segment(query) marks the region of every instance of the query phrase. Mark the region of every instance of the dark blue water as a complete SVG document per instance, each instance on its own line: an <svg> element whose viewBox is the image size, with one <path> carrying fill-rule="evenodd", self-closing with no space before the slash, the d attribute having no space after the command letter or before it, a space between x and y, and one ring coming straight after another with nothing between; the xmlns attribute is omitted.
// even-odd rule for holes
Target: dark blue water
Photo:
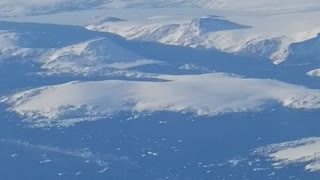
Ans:
<svg viewBox="0 0 320 180"><path fill-rule="evenodd" d="M259 155L249 155L256 148L269 144L320 135L318 117L320 112L303 112L280 108L279 110L254 113L235 114L213 117L194 117L189 114L180 114L164 112L128 120L129 114L94 122L85 122L69 128L34 129L24 127L28 124L21 123L18 117L8 113L0 119L1 130L0 179L89 179L139 179L143 180L156 179L219 179L287 179L292 176L302 179L318 179L319 175L315 173L308 173L304 171L302 165L279 170L272 167L270 162L265 161L265 157L259 157L262 161L251 165L247 162L253 161ZM79 157L74 154L85 149L89 150L95 155L88 157ZM228 161L235 158L247 158L234 167ZM102 165L98 163L99 160L107 162L108 165ZM255 172L255 168L269 168ZM39 163L48 159L52 161L48 163ZM101 172L105 167L109 167L105 172ZM274 171L275 175L269 176Z"/></svg>

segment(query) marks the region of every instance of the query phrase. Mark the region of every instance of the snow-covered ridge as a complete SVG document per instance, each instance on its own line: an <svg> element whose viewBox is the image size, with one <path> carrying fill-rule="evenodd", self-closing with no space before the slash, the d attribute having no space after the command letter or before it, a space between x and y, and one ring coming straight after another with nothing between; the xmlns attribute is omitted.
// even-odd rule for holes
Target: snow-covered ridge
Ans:
<svg viewBox="0 0 320 180"><path fill-rule="evenodd" d="M312 57L319 56L318 51L319 43L313 42L320 31L320 24L313 18L320 16L320 5L319 1L313 0L299 1L301 0L285 0L281 1L269 0L261 0L257 1L249 0L240 1L232 0L219 0L215 1L203 0L198 1L192 0L175 0L173 1L161 0L152 1L148 0L140 0L126 1L122 0L100 1L87 1L79 0L75 1L65 0L51 0L23 2L19 0L6 0L1 7L18 10L27 10L31 7L30 13L38 14L51 13L84 9L91 9L91 11L77 11L70 14L61 14L61 16L50 15L42 17L47 20L39 18L43 22L51 22L68 24L72 24L76 21L81 25L89 24L88 29L99 31L105 31L115 33L129 39L161 42L166 44L215 49L225 52L257 57L268 58L272 60L276 65L288 59L305 59L305 57ZM34 21L37 17L21 18L20 21ZM66 17L79 17L83 17L83 20L76 20L69 18L69 23ZM95 23L91 23L94 18L91 17L99 17L99 20ZM14 10L3 11L3 12L15 14ZM113 17L116 12L117 17ZM217 16L207 16L213 14Z"/></svg>
<svg viewBox="0 0 320 180"><path fill-rule="evenodd" d="M268 58L272 60L276 65L288 59L300 59L304 60L308 57L314 58L315 56L320 57L317 50L319 46L318 39L318 34L320 31L320 24L312 18L320 15L319 11L304 9L302 8L308 8L298 3L291 11L280 11L281 13L273 10L263 11L239 10L236 9L232 12L225 10L221 10L214 12L217 16L205 16L191 17L187 15L190 10L186 10L186 14L173 14L167 17L162 14L155 16L146 17L147 15L142 16L141 20L132 20L117 22L100 22L87 26L88 29L97 31L110 32L117 34L129 39L149 41L154 41L166 44L205 48L212 49L217 49L225 52L257 57ZM320 4L316 2L315 7Z"/></svg>
<svg viewBox="0 0 320 180"><path fill-rule="evenodd" d="M167 18L157 18L152 17L147 19L147 25L131 25L131 22L119 22L119 24L112 22L108 22L102 23L99 21L87 27L89 30L100 31L105 31L115 33L123 36L129 39L160 42L166 44L178 45L182 45L196 47L209 47L211 42L206 39L208 33L213 32L233 30L250 28L250 26L243 25L232 22L225 19L221 17L213 16L203 16L205 17L195 18L189 21L183 20L179 22L174 22L166 24L160 20L167 21Z"/></svg>
<svg viewBox="0 0 320 180"><path fill-rule="evenodd" d="M40 60L44 65L42 67L52 72L69 74L90 75L98 74L103 75L103 73L112 73L113 71L126 69L138 66L143 66L143 65L159 63L158 61L147 59L118 45L118 44L109 39L101 38L103 39L96 39L85 42L78 44L73 45L50 51L42 56Z"/></svg>
<svg viewBox="0 0 320 180"><path fill-rule="evenodd" d="M21 59L21 61L24 59L29 58L33 58L33 57L41 55L41 54L43 51L39 49L35 49L31 50L31 49L25 47L21 47L21 43L22 45L23 43L21 40L21 35L18 33L13 31L9 31L4 30L0 31L0 61L3 60L17 57Z"/></svg>
<svg viewBox="0 0 320 180"><path fill-rule="evenodd" d="M160 63L159 61L148 59L123 47L121 43L127 43L125 39L118 38L114 35L102 34L92 32L80 27L39 24L25 23L20 23L0 22L0 28L5 29L0 32L0 62L6 60L15 59L19 62L30 62L39 63L44 70L50 74L64 74L86 76L103 76L115 74L129 76L140 76L141 73L132 71L130 72L129 68L151 64L156 64ZM67 36L64 34L74 33Z"/></svg>
<svg viewBox="0 0 320 180"><path fill-rule="evenodd" d="M87 26L87 29L95 31L102 31L115 33L130 39L148 41L153 41L160 42L166 44L177 45L181 45L195 47L206 47L208 48L213 47L214 44L208 40L208 33L223 31L252 28L249 26L243 25L232 22L227 20L222 17L216 16L204 16L199 18L195 18L190 20L186 19L182 19L178 17L169 17L161 16L159 17L151 17L146 20L146 22L131 22L127 21L116 23L118 22L103 22L99 21L91 25ZM178 21L171 20L169 19L178 19Z"/></svg>
<svg viewBox="0 0 320 180"><path fill-rule="evenodd" d="M161 111L184 112L191 112L197 115L212 116L227 113L253 111L259 110L269 106L277 106L279 103L290 108L309 109L320 109L320 91L307 89L302 87L288 84L273 80L245 79L238 77L215 73L211 74L180 76L171 76L163 75L158 77L168 81L160 82L128 81L111 80L107 81L85 82L75 82L54 86L43 87L21 92L5 98L3 101L11 106L11 111L16 112L29 121L37 125L41 124L42 126L71 124L80 121L111 117L119 112L154 112ZM236 90L233 87L243 87Z"/></svg>
<svg viewBox="0 0 320 180"><path fill-rule="evenodd" d="M320 171L320 160L319 162L320 154L320 137L311 137L303 139L300 140L287 142L276 144L271 145L257 149L257 153L267 156L272 159L274 163L273 165L277 167L285 167L290 165L301 164L305 164L305 170L312 171Z"/></svg>

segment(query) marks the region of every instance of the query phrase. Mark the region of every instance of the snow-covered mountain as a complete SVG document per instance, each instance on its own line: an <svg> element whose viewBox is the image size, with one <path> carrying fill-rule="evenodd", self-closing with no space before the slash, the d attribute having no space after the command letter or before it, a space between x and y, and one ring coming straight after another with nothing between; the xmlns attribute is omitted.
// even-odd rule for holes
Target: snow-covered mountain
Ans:
<svg viewBox="0 0 320 180"><path fill-rule="evenodd" d="M134 67L141 66L149 64L155 64L159 62L142 57L133 52L129 51L108 39L96 39L85 42L57 49L50 51L42 56L40 60L43 64L43 68L55 73L61 73L82 75L86 76L95 75L102 75L111 74L118 70L118 71Z"/></svg>
<svg viewBox="0 0 320 180"><path fill-rule="evenodd" d="M263 13L251 12L243 12L239 11L236 15L228 12L218 11L217 16L205 16L194 18L185 18L176 15L172 16L156 16L147 18L143 21L124 21L112 22L108 21L95 23L91 25L87 26L88 29L98 31L115 33L129 39L160 42L165 44L178 45L200 48L213 49L217 49L224 52L240 54L246 56L251 56L267 58L271 59L276 65L288 59L302 59L304 62L306 57L319 57L318 50L318 34L320 31L320 24L311 19L319 15L318 11L304 12L290 12L279 15L272 12ZM312 49L307 47L312 45Z"/></svg>
<svg viewBox="0 0 320 180"><path fill-rule="evenodd" d="M199 179L318 179L319 175L311 172L319 172L319 140L320 86L319 82L320 72L320 24L316 19L320 14L320 4L318 0L241 0L130 0L1 0L0 5L0 148L0 179L114 179L118 180L137 179L141 180L162 179L176 180ZM25 167L36 168L29 171ZM300 168L307 171L296 171Z"/></svg>
<svg viewBox="0 0 320 180"><path fill-rule="evenodd" d="M175 9L168 9L168 15L163 14L163 8L167 6L163 1L156 1L152 7L163 7L158 9L154 9L150 15L147 10L139 10L138 16L134 17L127 16L113 17L107 14L102 15L100 10L88 11L98 20L85 28L77 26L28 23L21 23L1 22L1 60L19 59L25 61L29 61L39 64L46 73L54 76L65 75L72 75L86 77L116 76L121 77L147 77L162 80L161 76L157 76L151 73L158 74L162 71L155 71L153 66L144 70L144 66L164 64L161 68L171 67L170 73L182 74L191 69L183 67L191 67L198 72L208 72L226 70L227 66L219 69L220 64L214 64L212 69L203 66L210 64L209 59L213 61L225 61L243 56L270 58L276 65L288 59L293 62L300 63L314 63L319 55L317 48L319 46L318 33L320 29L320 25L309 18L320 14L316 11L312 11L310 5L311 1L305 4L298 3L284 11L284 4L280 3L278 9L269 9L267 3L273 6L276 2L262 2L250 4L249 2L236 3L231 10L226 7L226 3L234 3L233 1L223 1L224 3L212 3L200 1L201 7L210 9L204 13L216 11L214 15L203 16L197 7L195 10L184 8L178 14ZM199 50L191 53L189 48L184 49L181 47L191 47L197 49L207 49L214 53L201 55L204 60L190 64L185 58L196 53L208 52ZM29 20L36 21L42 19L53 18L55 23L59 23L61 19L55 19L55 14L46 16L36 16ZM112 5L123 1L104 2L101 1L97 4ZM176 1L175 4L183 4L187 6L196 2ZM235 71L228 71L232 73L249 74L242 69ZM314 76L316 71L306 71L299 76L305 76L305 73ZM88 12L70 12L69 15L81 15ZM263 77L278 78L270 72ZM261 11L253 11L253 7L262 8ZM59 4L64 2L53 1L49 3ZM168 56L164 54L172 52L176 53ZM135 11L134 5L127 5ZM223 53L237 54L228 56ZM281 97L272 98L280 101ZM90 23L84 21L82 25ZM232 65L228 69L234 69ZM177 48L173 51L167 50ZM137 5L143 3L139 1ZM82 4L85 8L87 4ZM121 11L131 11L126 9ZM309 9L306 13L304 9ZM185 52L190 52L184 56Z"/></svg>
<svg viewBox="0 0 320 180"><path fill-rule="evenodd" d="M271 59L276 65L288 59L306 59L302 57L308 56L312 57L319 56L316 43L320 29L320 24L313 18L319 16L319 10L320 6L318 2L314 0L309 0L302 2L298 0L290 1L286 0L281 2L261 0L256 2L249 0L244 1L226 0L212 1L204 0L200 1L188 0L177 0L169 2L165 0L149 1L143 0L125 1L121 0L103 1L87 1L47 0L40 3L36 1L25 2L7 1L2 2L2 8L7 9L4 13L10 13L14 16L20 16L16 11L23 11L23 14L49 14L62 12L66 9L76 11L63 17L84 16L83 25L88 24L96 18L88 18L89 16L93 17L97 17L96 21L87 26L90 30L115 33L129 39L152 41L168 44L211 49L216 49L226 52ZM52 16L49 21L56 21L66 23L64 18ZM30 17L29 20L24 18L23 21L34 21L38 17ZM107 17L118 14L113 20ZM308 44L312 44L313 48L307 48ZM90 11L78 11L76 10L92 10ZM72 24L74 20L69 20Z"/></svg>
<svg viewBox="0 0 320 180"><path fill-rule="evenodd" d="M123 47L121 43L127 41L114 35L101 34L88 31L81 27L46 25L27 23L23 24L15 23L2 22L2 26L4 30L1 34L1 39L0 56L2 61L9 61L13 59L19 59L19 63L32 62L40 64L43 70L47 71L48 74L64 74L84 76L98 76L115 75L134 76L138 73L125 71L134 67L150 64L156 64L161 62L154 60L145 58L142 56ZM75 33L67 37L61 37L65 33ZM49 30L54 27L55 33ZM17 27L11 28L16 25Z"/></svg>

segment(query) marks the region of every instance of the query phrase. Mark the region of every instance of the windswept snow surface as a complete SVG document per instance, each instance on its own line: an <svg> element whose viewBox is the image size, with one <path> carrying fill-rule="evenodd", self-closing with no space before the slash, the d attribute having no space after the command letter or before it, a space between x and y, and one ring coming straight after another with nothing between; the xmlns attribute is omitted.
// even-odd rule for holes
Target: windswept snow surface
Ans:
<svg viewBox="0 0 320 180"><path fill-rule="evenodd" d="M302 109L316 109L320 108L320 91L308 89L298 86L288 84L273 80L245 79L218 73L210 74L182 76L158 76L160 78L168 81L162 82L124 81L112 80L108 81L86 82L75 82L54 86L43 87L21 92L6 98L3 101L11 105L11 110L21 115L33 123L48 123L48 125L55 123L68 123L68 119L73 119L78 118L77 121L91 120L99 117L106 118L120 112L145 112L149 113L162 111L183 112L192 112L197 115L213 116L226 113L237 112L255 111L270 106L276 107L278 103L288 107ZM242 87L236 89L233 87ZM70 120L71 124L74 120Z"/></svg>

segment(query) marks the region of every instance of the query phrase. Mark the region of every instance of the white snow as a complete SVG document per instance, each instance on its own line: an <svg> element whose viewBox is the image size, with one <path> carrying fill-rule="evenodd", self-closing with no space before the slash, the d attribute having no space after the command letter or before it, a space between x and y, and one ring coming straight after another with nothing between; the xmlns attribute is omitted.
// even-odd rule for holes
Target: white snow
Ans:
<svg viewBox="0 0 320 180"><path fill-rule="evenodd" d="M319 1L312 0L302 1L297 0L293 1L268 1L264 0L254 1L250 0L240 1L230 0L210 1L204 0L202 1L181 1L182 7L170 9L165 8L161 9L153 9L153 12L140 10L135 12L141 16L133 18L120 12L120 17L129 21L107 22L99 22L88 26L91 30L112 32L130 39L134 39L159 42L167 44L180 45L194 47L214 48L225 52L234 53L238 53L251 56L259 56L270 59L276 64L283 62L291 56L296 56L301 59L301 54L312 56L316 54L319 56L317 49L320 45L315 45L311 48L306 48L302 51L291 47L293 44L300 43L304 46L304 42L316 38L320 30L320 23L314 19L320 15L320 5ZM191 4L198 8L192 9L187 9ZM221 16L208 18L210 14ZM131 14L129 9L126 14ZM201 13L201 8L210 8L204 9Z"/></svg>
<svg viewBox="0 0 320 180"><path fill-rule="evenodd" d="M1 0L0 3L0 12L1 10L0 16L4 17L11 16L17 16L34 15L41 14L54 13L64 11L68 11L86 9L94 9L105 1L103 0L48 0L27 0L29 1L21 0Z"/></svg>
<svg viewBox="0 0 320 180"><path fill-rule="evenodd" d="M33 87L29 84L30 90L8 89L12 94L0 97L0 103L9 106L8 110L18 115L25 121L36 127L64 127L71 126L79 122L113 118L121 113L134 113L127 119L137 118L141 115L161 112L190 113L196 116L210 117L230 113L253 112L281 107L310 111L320 109L320 90L282 82L278 80L247 78L229 74L207 72L214 72L214 67L206 67L202 64L177 58L176 62L183 62L177 67L166 60L168 71L175 73L209 73L194 75L172 75L144 73L133 68L151 64L162 64L161 60L146 58L147 56L161 58L166 52L149 52L142 55L141 49L136 50L137 41L150 41L165 44L215 50L260 59L269 58L275 65L290 60L299 64L311 66L309 72L303 71L309 76L320 77L320 70L316 63L320 60L320 20L320 0L314 0L103 0L0 0L0 63L6 60L32 61L41 65L42 69L34 73L52 75L57 78L63 75L76 75L68 78L75 80L79 77L90 77L96 81L74 81L62 84L40 87ZM258 148L255 153L268 157L275 167L286 167L297 164L303 165L306 171L320 171L320 137L311 137L298 140L274 144ZM0 139L0 143L10 143L26 148L52 153L57 153L94 162L103 168L98 172L105 173L108 169L107 158L101 158L88 149L71 150L41 145L35 145L19 141ZM91 31L84 30L74 37L68 38L74 30L60 32L53 28L56 25L33 25L9 24L2 21L31 22L81 26ZM100 80L104 77L113 77L135 77L136 81L122 80ZM265 76L282 78L289 81L286 77L274 75L279 71L267 70ZM242 159L234 159L227 162L234 166L238 166ZM144 155L158 156L158 152L148 151ZM154 81L138 80L140 77L153 78ZM40 163L48 163L52 160L45 158ZM114 33L125 38L107 33L98 33L93 31ZM162 46L158 49L172 48L172 46ZM169 54L170 60L174 61L174 54ZM158 67L153 66L145 72L149 72ZM165 124L170 121L159 121L159 124ZM142 48L150 43L140 43ZM175 151L181 151L175 147L170 148ZM259 167L253 171L265 170ZM307 81L300 84L311 84ZM13 158L19 155L14 153ZM230 64L230 70L234 65Z"/></svg>
<svg viewBox="0 0 320 180"><path fill-rule="evenodd" d="M281 167L288 166L294 164L306 164L305 169L309 171L320 171L320 137L312 137L299 140L270 145L265 147L259 148L257 152L261 153L271 158L274 162L274 166Z"/></svg>
<svg viewBox="0 0 320 180"><path fill-rule="evenodd" d="M301 43L316 38L320 30L320 23L316 22L313 17L320 16L320 11L286 12L282 13L268 12L264 13L258 12L254 12L240 11L234 14L222 11L217 11L216 15L224 16L226 18L206 16L198 17L190 17L186 15L184 20L181 15L171 16L169 21L168 18L148 18L144 20L132 21L108 22L90 25L87 28L91 30L113 32L129 39L134 39L159 42L167 44L188 46L193 47L212 48L231 53L238 53L251 56L260 56L266 58L270 58L275 64L279 64L292 55L296 55L300 58L297 54L301 54L300 49L295 49L291 47L292 44ZM316 45L305 53L310 56L318 54L316 50L318 46Z"/></svg>
<svg viewBox="0 0 320 180"><path fill-rule="evenodd" d="M307 72L307 75L315 77L320 77L320 69L317 69Z"/></svg>
<svg viewBox="0 0 320 180"><path fill-rule="evenodd" d="M257 1L249 0L240 1L230 0L219 0L215 1L203 0L176 0L172 1L162 0L151 1L147 0L77 1L64 0L24 1L15 0L11 1L5 0L0 3L2 11L1 16L23 16L25 17L6 18L2 20L64 24L82 25L91 30L112 32L131 40L155 41L161 43L202 48L217 49L224 52L269 58L276 64L280 63L291 57L299 59L320 57L318 50L320 46L318 35L320 31L320 23L313 17L319 17L320 1L310 0L303 1L295 0L272 1L262 0ZM119 111L167 111L182 112L189 111L199 115L214 115L231 112L240 112L259 109L271 102L279 102L283 105L294 108L313 109L319 108L319 91L271 80L245 79L218 74L189 76L170 76L160 75L156 78L170 80L166 82L148 82L110 81L70 83L61 85L45 87L19 93L9 97L7 102L12 106L12 110L28 118L39 121L44 120L71 119L75 122L88 118L107 117ZM156 60L146 58L134 52L107 38L95 38L73 43L61 47L41 48L27 48L22 46L26 34L32 39L33 32L14 32L0 31L0 60L12 57L26 57L42 64L43 68L54 74L63 74L67 73L86 76L95 75L108 75L113 73L140 76L140 72L131 71L130 68L149 64L162 63ZM179 69L209 71L204 67L196 66L197 62L182 65ZM39 41L47 37L35 32ZM234 83L244 88L234 90ZM311 75L317 75L317 70L307 73ZM36 16L24 16L33 14L48 14ZM74 11L74 12L57 13L63 11ZM80 9L85 11L76 11Z"/></svg>
<svg viewBox="0 0 320 180"><path fill-rule="evenodd" d="M5 49L3 48L11 47L15 46L15 38L14 33L12 33L5 31L0 31L0 49Z"/></svg>
<svg viewBox="0 0 320 180"><path fill-rule="evenodd" d="M20 15L14 11L27 11L19 14L40 14L53 13L76 10L87 10L50 15L13 18L6 19L12 21L26 21L88 25L88 29L112 32L130 39L135 39L160 42L168 44L215 49L230 53L237 53L249 56L255 56L271 59L276 65L292 57L299 59L306 56L311 57L320 56L318 51L319 43L315 44L310 48L304 48L309 41L317 37L320 30L320 24L315 17L320 17L320 2L316 0L284 0L280 1L270 0L261 0L257 1L251 0L238 1L234 0L219 0L215 1L205 0L175 0L171 1L163 0L152 1L148 0L137 0L127 1L123 0L99 1L94 0L90 1L51 0L23 2L18 0L5 0L0 7L7 10L0 14ZM205 16L208 20L208 15L215 15L222 16L213 18L205 23L200 23Z"/></svg>
<svg viewBox="0 0 320 180"><path fill-rule="evenodd" d="M93 74L96 75L102 75L115 73L117 70L118 74L122 70L128 69L133 67L146 65L149 64L157 64L161 62L155 60L147 59L141 56L122 47L115 42L109 39L101 38L103 39L95 39L65 47L52 50L42 56L40 60L43 64L43 68L56 73L76 74L88 76Z"/></svg>
<svg viewBox="0 0 320 180"><path fill-rule="evenodd" d="M0 61L9 58L17 57L21 58L21 60L25 58L25 57L29 57L35 55L39 55L40 53L41 52L37 49L38 50L32 50L28 48L20 47L19 45L21 44L20 37L19 33L18 33L11 31L0 30Z"/></svg>
<svg viewBox="0 0 320 180"><path fill-rule="evenodd" d="M129 76L127 77L149 76L141 72L135 72L129 68L151 64L158 64L162 62L155 60L146 58L121 46L117 41L106 38L89 39L89 40L65 46L53 48L44 46L37 44L38 47L33 47L32 43L28 42L28 35L33 39L33 35L40 39L47 39L46 33L42 36L38 36L35 28L35 32L24 32L4 31L0 32L0 62L7 59L12 59L17 58L19 62L32 61L37 63L41 63L43 69L46 70L46 74L54 75L61 74L88 76ZM32 47L24 47L24 45L30 43Z"/></svg>
<svg viewBox="0 0 320 180"><path fill-rule="evenodd" d="M212 116L226 113L237 112L256 111L264 108L265 105L271 105L275 106L279 103L292 108L311 109L320 109L320 91L308 89L298 86L288 84L273 80L248 79L217 73L212 74L176 76L162 75L157 78L168 81L160 82L128 81L113 80L86 82L75 82L54 86L43 87L21 92L8 97L3 101L11 106L11 110L19 114L32 123L44 125L56 124L63 125L64 122L68 125L81 121L110 117L120 112L126 111L131 112L154 112L161 111L184 112L191 112L197 115L204 116Z"/></svg>
<svg viewBox="0 0 320 180"><path fill-rule="evenodd" d="M58 11L65 10L66 7L70 9L84 9L107 8L114 8L118 9L127 8L168 8L172 7L189 8L220 9L229 10L240 10L263 11L270 11L270 10L279 12L286 11L298 10L311 9L317 10L318 6L315 5L319 2L316 0L284 0L280 1L272 0L260 0L256 1L250 0L244 0L240 1L234 0L214 0L216 1L208 0L170 0L172 1L164 0L133 0L129 1L125 0L65 0L31 0L27 1L21 0L3 0L0 2L1 8L7 11L3 11L4 14L13 15L21 15L23 11L26 14L42 13L49 12L53 13ZM34 12L30 12L33 10Z"/></svg>

